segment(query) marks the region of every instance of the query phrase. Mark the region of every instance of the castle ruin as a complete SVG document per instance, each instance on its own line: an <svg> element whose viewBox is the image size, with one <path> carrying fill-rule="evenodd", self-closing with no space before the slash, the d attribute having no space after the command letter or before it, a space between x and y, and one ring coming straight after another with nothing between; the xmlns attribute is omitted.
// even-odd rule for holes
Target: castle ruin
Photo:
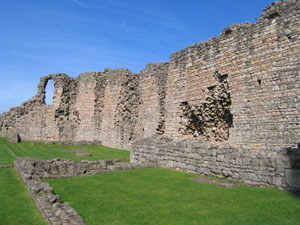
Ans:
<svg viewBox="0 0 300 225"><path fill-rule="evenodd" d="M101 143L107 146L131 150L131 162L156 162L160 167L174 168L195 173L226 177L252 185L272 186L287 189L300 189L300 37L300 0L282 0L268 6L254 24L249 23L235 24L224 29L219 37L210 38L208 41L192 45L171 55L169 62L148 64L138 75L127 69L107 69L103 72L94 72L82 73L76 79L64 74L51 74L41 78L36 95L23 104L0 115L0 136L8 136L17 132L22 140L40 140L59 141L69 143ZM45 88L51 79L54 84L53 105L45 105Z"/></svg>

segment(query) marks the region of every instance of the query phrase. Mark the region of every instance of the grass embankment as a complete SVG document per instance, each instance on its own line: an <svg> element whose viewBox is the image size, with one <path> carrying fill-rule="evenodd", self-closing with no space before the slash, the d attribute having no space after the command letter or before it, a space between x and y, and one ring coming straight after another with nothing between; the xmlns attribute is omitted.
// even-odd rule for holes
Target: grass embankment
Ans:
<svg viewBox="0 0 300 225"><path fill-rule="evenodd" d="M28 157L32 157L38 159L44 160L56 158L62 158L69 159L77 161L84 160L93 160L108 159L125 158L129 158L130 154L128 151L114 149L102 146L64 146L57 143L53 145L48 145L38 142L26 141L19 143L12 143L8 142L6 138L0 138L0 165L12 164L15 159L12 152L17 156ZM87 150L93 155L89 157L78 157L75 152L66 152L70 149L82 149Z"/></svg>
<svg viewBox="0 0 300 225"><path fill-rule="evenodd" d="M47 179L57 194L61 196L62 200L71 204L89 225L103 224L126 225L134 224L139 225L159 224L163 225L192 224L239 224L246 225L268 224L272 225L279 224L291 225L300 224L300 199L291 193L269 188L263 188L247 187L243 186L235 188L228 188L215 186L203 183L199 183L189 180L190 177L196 177L196 175L164 169L144 169L140 170L122 171L103 174L99 174L87 177Z"/></svg>
<svg viewBox="0 0 300 225"><path fill-rule="evenodd" d="M28 192L18 175L16 170L12 168L1 168L0 171L0 225L40 225L47 224L42 217L33 202Z"/></svg>

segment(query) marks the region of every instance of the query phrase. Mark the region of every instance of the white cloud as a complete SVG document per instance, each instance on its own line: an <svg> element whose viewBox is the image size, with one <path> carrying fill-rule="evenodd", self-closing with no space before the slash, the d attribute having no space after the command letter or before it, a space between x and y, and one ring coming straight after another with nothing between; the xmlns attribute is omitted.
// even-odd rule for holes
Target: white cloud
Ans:
<svg viewBox="0 0 300 225"><path fill-rule="evenodd" d="M74 3L83 8L88 9L90 8L78 0L72 0Z"/></svg>

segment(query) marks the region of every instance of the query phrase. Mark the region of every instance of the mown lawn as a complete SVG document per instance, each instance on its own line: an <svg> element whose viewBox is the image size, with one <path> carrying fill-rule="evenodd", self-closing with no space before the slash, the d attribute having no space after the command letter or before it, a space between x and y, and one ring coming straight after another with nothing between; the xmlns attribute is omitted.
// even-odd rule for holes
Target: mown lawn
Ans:
<svg viewBox="0 0 300 225"><path fill-rule="evenodd" d="M32 200L28 192L18 175L16 170L12 168L0 168L0 225L42 225L47 224L42 217L39 212Z"/></svg>
<svg viewBox="0 0 300 225"><path fill-rule="evenodd" d="M8 141L4 138L0 138L0 165L2 165L13 164L13 163L15 159L15 157L11 151L9 151L9 148L6 143L8 143Z"/></svg>
<svg viewBox="0 0 300 225"><path fill-rule="evenodd" d="M84 160L95 160L106 159L127 158L131 157L129 151L114 149L102 146L62 146L57 143L53 145L39 144L32 144L32 141L26 141L19 143L11 143L5 138L0 138L0 165L11 164L15 158L11 152L12 152L17 156L28 157L32 157L38 159L44 160L56 158L64 158L73 160L77 161ZM88 150L93 155L90 157L78 157L75 152L67 152L68 149L81 149Z"/></svg>
<svg viewBox="0 0 300 225"><path fill-rule="evenodd" d="M99 174L87 177L47 179L57 194L61 196L62 200L70 203L84 219L87 224L92 225L100 224L141 225L157 224L165 225L218 224L228 224L255 225L259 224L282 225L290 225L300 224L300 199L291 193L269 188L246 187L244 186L233 188L220 187L188 180L191 177L196 177L196 175L164 169L144 169L142 170L137 170L113 172L104 174Z"/></svg>
<svg viewBox="0 0 300 225"><path fill-rule="evenodd" d="M15 156L32 157L38 159L66 158L78 161L87 159L90 160L108 159L119 158L129 158L129 152L121 150L113 149L101 146L61 146L57 144L53 145L38 144L32 145L31 142L11 143L5 138L0 138L0 165L5 165L12 164L15 159ZM35 206L25 186L19 177L16 170L12 168L0 168L0 225L33 225L35 224L40 225L47 224L42 218L38 210ZM92 153L92 157L77 157L74 152L67 152L63 149L87 149Z"/></svg>

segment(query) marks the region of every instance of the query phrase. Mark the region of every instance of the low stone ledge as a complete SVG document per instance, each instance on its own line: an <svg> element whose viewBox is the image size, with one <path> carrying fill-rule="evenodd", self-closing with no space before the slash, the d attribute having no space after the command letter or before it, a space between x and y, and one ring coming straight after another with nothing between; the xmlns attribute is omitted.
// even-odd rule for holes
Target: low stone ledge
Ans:
<svg viewBox="0 0 300 225"><path fill-rule="evenodd" d="M116 171L123 170L140 169L149 168L153 168L157 167L157 165L153 163L145 163L141 164L137 163L132 163L128 164L123 164L109 165L108 168L109 171Z"/></svg>
<svg viewBox="0 0 300 225"><path fill-rule="evenodd" d="M93 155L90 153L76 153L76 156L81 157L90 157Z"/></svg>
<svg viewBox="0 0 300 225"><path fill-rule="evenodd" d="M62 145L78 146L91 145L100 145L103 143L100 141L94 140L96 141L60 141L59 144Z"/></svg>
<svg viewBox="0 0 300 225"><path fill-rule="evenodd" d="M7 164L9 165L0 165L0 168L13 168L13 165L11 164Z"/></svg>
<svg viewBox="0 0 300 225"><path fill-rule="evenodd" d="M146 163L142 165L137 163L129 164L127 159L100 160L94 161L83 160L80 162L76 162L71 160L65 159L37 160L33 158L23 157L17 157L14 163L14 166L20 175L23 181L27 187L34 201L44 218L52 225L62 225L66 224L79 225L85 225L85 223L81 217L77 213L74 209L70 207L68 203L64 203L60 201L60 196L53 193L53 188L46 182L40 180L43 178L50 178L82 176L86 176L98 173L104 173L113 171L134 169L154 167L157 166L153 163Z"/></svg>
<svg viewBox="0 0 300 225"><path fill-rule="evenodd" d="M203 175L210 175L222 177L248 185L253 186L265 186L288 190L300 190L299 176L300 162L300 150L299 146L294 148L289 148L282 151L274 152L266 152L235 148L227 144L220 145L207 143L199 140L192 140L178 141L169 139L165 140L154 136L140 140L132 144L131 157L131 163L140 163L152 161L156 162L159 167L165 168L178 169L187 172Z"/></svg>
<svg viewBox="0 0 300 225"><path fill-rule="evenodd" d="M50 185L46 182L41 181L41 179L35 169L35 166L37 166L39 161L35 159L31 158L24 158L18 157L14 164L15 167L19 173L23 181L26 185L28 189L31 194L34 201L44 218L52 225L74 224L75 225L85 225L83 219L77 214L75 210L66 203L61 202L59 196L54 194L52 189Z"/></svg>
<svg viewBox="0 0 300 225"><path fill-rule="evenodd" d="M90 150L84 149L65 149L62 151L71 152L75 152L79 153L90 152Z"/></svg>

